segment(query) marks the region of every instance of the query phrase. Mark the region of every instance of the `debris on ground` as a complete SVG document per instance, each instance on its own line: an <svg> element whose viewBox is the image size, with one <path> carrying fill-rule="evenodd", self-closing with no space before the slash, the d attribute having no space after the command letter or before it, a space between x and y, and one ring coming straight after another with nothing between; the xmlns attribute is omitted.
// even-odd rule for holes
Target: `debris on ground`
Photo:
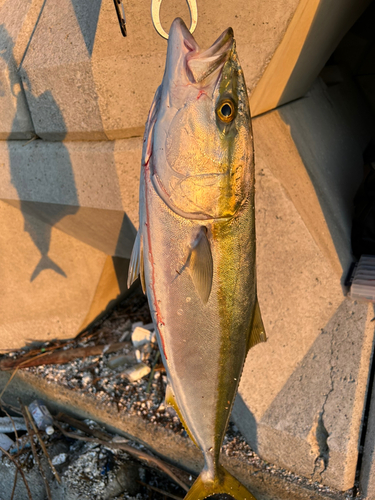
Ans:
<svg viewBox="0 0 375 500"><path fill-rule="evenodd" d="M5 488L0 493L0 500L22 500L28 498L33 489L33 500L51 498L55 500L164 499L182 499L195 478L188 473L168 464L148 451L143 445L110 433L92 420L77 420L63 413L53 416L53 433L48 436L44 420L39 430L30 410L19 400L19 407L8 408L1 400L5 387L0 394L0 475ZM113 311L74 339L32 343L20 350L0 355L0 370L28 371L52 383L63 385L71 390L94 395L100 405L116 404L118 411L136 415L155 425L163 426L187 438L187 434L174 410L163 404L167 380L162 363L146 298L138 289ZM239 456L260 471L281 477L288 482L304 485L329 497L338 493L328 487L283 469L279 469L260 459L247 443L234 424L230 424L224 440L222 453L228 456ZM353 491L349 492L341 498L353 498ZM48 403L39 401L37 406L45 405L48 412Z"/></svg>

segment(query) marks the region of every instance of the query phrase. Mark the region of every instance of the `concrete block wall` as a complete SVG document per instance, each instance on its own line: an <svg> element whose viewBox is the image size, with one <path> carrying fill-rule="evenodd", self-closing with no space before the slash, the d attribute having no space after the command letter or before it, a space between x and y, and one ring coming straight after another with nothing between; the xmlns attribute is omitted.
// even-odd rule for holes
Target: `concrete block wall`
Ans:
<svg viewBox="0 0 375 500"><path fill-rule="evenodd" d="M350 260L350 201L361 179L361 156L374 129L371 115L343 69L334 87L315 79L340 40L368 4L368 0L336 2L329 0L236 0L232 3L207 1L198 3L199 20L195 38L203 46L209 46L228 25L233 27L248 88L254 120L257 179L257 230L259 298L270 342L256 347L249 353L233 415L234 420L256 451L272 462L343 490L353 486L373 342L371 311L344 298L340 282ZM97 0L0 0L0 211L3 230L0 234L0 277L3 285L0 292L0 349L16 348L31 339L75 336L125 292L126 270L138 222L138 186L144 125L152 98L163 74L166 44L153 30L148 2L125 2L128 37L122 38L112 2ZM184 1L164 0L160 17L166 29L177 15L189 19Z"/></svg>
<svg viewBox="0 0 375 500"><path fill-rule="evenodd" d="M267 460L344 491L353 486L356 471L361 427L373 347L374 328L372 322L373 310L365 304L358 304L343 296L341 280L350 263L350 215L347 210L361 180L362 168L362 149L374 129L366 129L367 107L362 107L365 116L358 120L357 138L346 130L348 123L336 121L342 110L341 105L329 95L339 89L328 89L319 79L306 97L253 120L256 149L256 167L257 265L259 301L269 341L249 351L233 415L234 421L260 455ZM339 92L345 103L351 99L350 86L343 82ZM348 155L342 145L347 140L354 142L349 147L355 157ZM312 139L318 131L328 139L320 142ZM340 185L339 175L350 177ZM320 113L329 104L330 113ZM330 187L330 175L335 181Z"/></svg>

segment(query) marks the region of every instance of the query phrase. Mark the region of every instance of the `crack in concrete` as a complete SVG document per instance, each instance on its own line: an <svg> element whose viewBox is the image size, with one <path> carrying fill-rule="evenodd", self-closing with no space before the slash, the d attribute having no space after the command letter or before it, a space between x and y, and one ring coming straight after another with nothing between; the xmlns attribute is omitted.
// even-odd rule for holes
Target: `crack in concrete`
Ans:
<svg viewBox="0 0 375 500"><path fill-rule="evenodd" d="M29 48L37 28L43 12L46 2L46 0L44 0L40 10L36 21L34 26L27 44L23 54L20 62L18 66L17 70L18 72L21 68Z"/></svg>
<svg viewBox="0 0 375 500"><path fill-rule="evenodd" d="M318 473L321 481L322 475L328 466L329 460L329 447L327 441L329 434L324 424L324 418L325 408L330 394L334 391L333 366L333 355L334 333L331 334L330 351L330 369L329 373L330 379L330 387L324 398L320 412L316 416L308 438L312 451L316 457L314 463L314 468L311 475L312 480Z"/></svg>

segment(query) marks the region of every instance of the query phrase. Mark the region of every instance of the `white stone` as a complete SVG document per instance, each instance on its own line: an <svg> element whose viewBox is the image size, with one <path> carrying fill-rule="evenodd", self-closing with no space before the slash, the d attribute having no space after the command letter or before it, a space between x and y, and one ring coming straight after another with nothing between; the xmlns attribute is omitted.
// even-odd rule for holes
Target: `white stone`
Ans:
<svg viewBox="0 0 375 500"><path fill-rule="evenodd" d="M133 382L142 378L147 375L151 372L151 370L149 366L141 362L134 366L127 369L122 372L122 375L127 378L130 382Z"/></svg>
<svg viewBox="0 0 375 500"><path fill-rule="evenodd" d="M14 441L7 436L6 434L0 433L0 447L7 451L13 446L15 445ZM0 449L0 459L3 455L3 453Z"/></svg>
<svg viewBox="0 0 375 500"><path fill-rule="evenodd" d="M137 326L134 330L132 334L132 342L135 348L138 348L146 344L150 343L152 335L152 332L143 328L139 326Z"/></svg>

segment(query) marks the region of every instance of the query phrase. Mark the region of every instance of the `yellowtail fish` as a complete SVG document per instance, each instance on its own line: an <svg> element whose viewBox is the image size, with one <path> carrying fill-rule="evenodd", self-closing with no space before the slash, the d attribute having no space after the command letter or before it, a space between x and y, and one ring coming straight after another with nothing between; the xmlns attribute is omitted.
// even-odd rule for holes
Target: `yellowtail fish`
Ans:
<svg viewBox="0 0 375 500"><path fill-rule="evenodd" d="M190 437L203 452L205 463L204 469L186 496L190 500L203 499L216 494L227 494L238 500L253 500L254 496L219 464L220 451L248 349L265 338L256 292L253 146L248 98L243 74L237 55L232 29L228 28L208 50L201 50L181 19L177 18L171 26L164 77L151 106L145 133L140 188L139 228L131 259L128 281L129 286L139 275L148 299L168 380L166 401L174 407Z"/></svg>

